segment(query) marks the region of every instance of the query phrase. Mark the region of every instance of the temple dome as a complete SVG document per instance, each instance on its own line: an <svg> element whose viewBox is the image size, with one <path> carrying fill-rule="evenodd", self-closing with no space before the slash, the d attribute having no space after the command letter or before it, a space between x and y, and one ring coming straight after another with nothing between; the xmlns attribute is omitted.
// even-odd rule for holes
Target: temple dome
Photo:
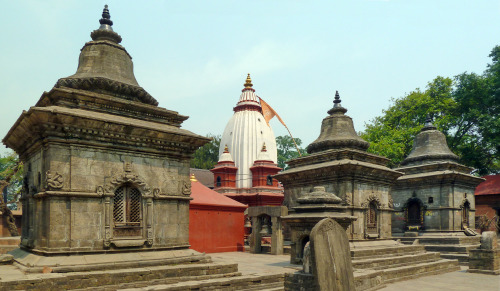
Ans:
<svg viewBox="0 0 500 291"><path fill-rule="evenodd" d="M66 87L110 94L116 97L157 106L158 102L138 84L133 71L133 64L132 59L124 47L119 44L123 38L111 29L113 24L110 18L109 10L106 4L100 21L100 27L91 33L92 41L86 43L81 50L78 67L76 73L68 77L59 79L54 87Z"/></svg>
<svg viewBox="0 0 500 291"><path fill-rule="evenodd" d="M338 90L335 95L334 107L328 111L329 116L323 119L322 123L320 136L306 148L308 153L315 153L331 149L348 148L360 149L364 151L369 147L369 143L358 136L354 128L352 118L346 115L347 109L340 105L341 102Z"/></svg>
<svg viewBox="0 0 500 291"><path fill-rule="evenodd" d="M225 145L225 147L224 151L220 156L218 161L219 163L226 162L234 162L234 161L230 153L227 145Z"/></svg>
<svg viewBox="0 0 500 291"><path fill-rule="evenodd" d="M266 143L267 151L272 162L277 163L277 152L275 136L271 128L266 122L262 113L262 109L255 91L249 74L248 75L238 102L234 110L234 114L228 122L223 133L220 145L228 145L231 151L235 164L238 168L236 188L252 188L252 174L250 170L262 149L262 145ZM224 149L220 146L219 151L219 157L223 154Z"/></svg>
<svg viewBox="0 0 500 291"><path fill-rule="evenodd" d="M413 165L431 163L439 161L450 161L457 162L460 158L452 152L448 147L445 135L432 124L430 117L427 117L426 123L419 134L415 137L412 150L408 156L403 161L400 165Z"/></svg>

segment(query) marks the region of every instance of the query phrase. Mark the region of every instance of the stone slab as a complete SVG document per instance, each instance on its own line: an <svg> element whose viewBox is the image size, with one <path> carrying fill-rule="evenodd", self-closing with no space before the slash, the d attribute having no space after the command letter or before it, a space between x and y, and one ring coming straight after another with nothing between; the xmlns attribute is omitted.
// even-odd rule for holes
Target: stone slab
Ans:
<svg viewBox="0 0 500 291"><path fill-rule="evenodd" d="M320 290L331 291L339 291L343 290L347 291L355 289L354 279L351 258L351 254L347 235L343 227L332 219L328 218L322 220L312 229L310 238L311 246L311 257L313 274Z"/></svg>

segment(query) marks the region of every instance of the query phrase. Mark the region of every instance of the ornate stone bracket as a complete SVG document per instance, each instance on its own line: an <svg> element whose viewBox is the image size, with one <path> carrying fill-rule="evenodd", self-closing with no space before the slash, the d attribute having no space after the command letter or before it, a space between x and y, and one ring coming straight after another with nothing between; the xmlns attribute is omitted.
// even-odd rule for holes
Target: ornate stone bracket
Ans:
<svg viewBox="0 0 500 291"><path fill-rule="evenodd" d="M366 208L368 208L369 205L372 201L376 203L378 208L380 208L382 205L379 198L375 195L374 194L370 194L368 198L361 204L361 207Z"/></svg>

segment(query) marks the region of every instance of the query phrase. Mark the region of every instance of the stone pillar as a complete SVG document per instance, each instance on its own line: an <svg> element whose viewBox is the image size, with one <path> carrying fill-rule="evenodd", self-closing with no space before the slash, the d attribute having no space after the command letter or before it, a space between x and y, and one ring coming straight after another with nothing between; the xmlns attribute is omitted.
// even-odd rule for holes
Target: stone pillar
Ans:
<svg viewBox="0 0 500 291"><path fill-rule="evenodd" d="M273 217L271 218L272 226L271 247L271 254L274 255L282 255L283 253L283 241L282 224L281 219L278 217Z"/></svg>
<svg viewBox="0 0 500 291"><path fill-rule="evenodd" d="M252 217L252 232L250 242L250 251L253 253L261 253L261 236L260 232L261 228L261 219L259 216L256 216Z"/></svg>

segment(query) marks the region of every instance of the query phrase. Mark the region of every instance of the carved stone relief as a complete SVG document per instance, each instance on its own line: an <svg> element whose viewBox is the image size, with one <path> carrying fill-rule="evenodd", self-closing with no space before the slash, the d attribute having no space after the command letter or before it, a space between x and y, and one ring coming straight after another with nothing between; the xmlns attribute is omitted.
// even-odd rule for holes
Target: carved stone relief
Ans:
<svg viewBox="0 0 500 291"><path fill-rule="evenodd" d="M56 172L49 170L46 173L46 181L47 189L52 190L56 189L60 189L63 187L64 179L62 175L57 172Z"/></svg>

